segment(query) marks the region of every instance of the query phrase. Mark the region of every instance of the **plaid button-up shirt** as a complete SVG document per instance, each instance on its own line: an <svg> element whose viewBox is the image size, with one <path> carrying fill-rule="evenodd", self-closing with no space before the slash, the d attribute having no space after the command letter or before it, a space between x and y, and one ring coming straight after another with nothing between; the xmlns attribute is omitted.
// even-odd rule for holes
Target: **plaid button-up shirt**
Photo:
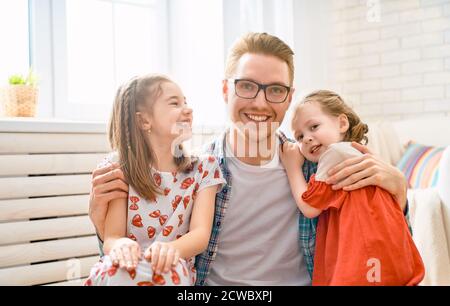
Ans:
<svg viewBox="0 0 450 306"><path fill-rule="evenodd" d="M227 131L206 146L204 153L215 156L218 160L219 164L227 183L220 192L216 195L215 212L213 227L209 243L206 251L196 257L197 278L196 285L204 285L210 269L211 264L214 260L218 249L218 241L221 230L221 225L226 213L228 204L230 200L232 185L232 177L228 168L224 145L225 145ZM303 253L309 275L312 279L314 264L314 255L316 239L316 231L318 218L308 219L299 211L299 240L300 248ZM302 169L307 183L310 178L317 170L317 164L306 160ZM405 216L410 232L412 232L409 222L408 202L405 211ZM281 142L290 141L282 132L277 132Z"/></svg>
<svg viewBox="0 0 450 306"><path fill-rule="evenodd" d="M226 140L227 131L205 147L204 153L215 156L218 160L221 169L227 183L220 192L216 195L215 212L213 227L208 247L206 251L196 257L197 279L196 285L204 285L209 272L211 263L214 261L218 248L218 241L221 230L221 225L226 213L228 204L230 201L231 190L233 187L231 174L228 168L224 145ZM305 259L310 277L312 277L314 253L315 247L317 218L309 219L303 216L299 210L299 243ZM303 171L306 181L309 181L310 176L317 171L317 164L305 160L303 167ZM288 140L284 133L278 132L281 144Z"/></svg>

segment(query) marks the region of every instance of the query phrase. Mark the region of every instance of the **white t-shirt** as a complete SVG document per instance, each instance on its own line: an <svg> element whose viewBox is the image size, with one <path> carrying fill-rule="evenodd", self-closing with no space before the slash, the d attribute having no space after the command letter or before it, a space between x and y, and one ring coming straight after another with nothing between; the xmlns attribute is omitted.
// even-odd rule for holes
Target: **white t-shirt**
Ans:
<svg viewBox="0 0 450 306"><path fill-rule="evenodd" d="M256 285L260 286L281 285L310 285L311 281L302 252L299 245L299 214L297 206L291 192L286 172L280 161L277 148L275 156L269 164L262 166L254 166L246 164L237 159L231 151L228 141L226 147L227 164L232 176L231 196L219 236L218 243L218 249L215 259L211 264L210 271L206 280L206 285Z"/></svg>

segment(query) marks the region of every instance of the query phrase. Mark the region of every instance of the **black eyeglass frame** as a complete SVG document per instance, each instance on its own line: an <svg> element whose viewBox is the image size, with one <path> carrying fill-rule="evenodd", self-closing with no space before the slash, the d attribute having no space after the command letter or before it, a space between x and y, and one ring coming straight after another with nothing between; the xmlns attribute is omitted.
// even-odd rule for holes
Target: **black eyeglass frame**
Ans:
<svg viewBox="0 0 450 306"><path fill-rule="evenodd" d="M280 104L285 102L292 88L288 86L276 83L272 84L261 84L251 80L245 79L228 79L234 82L235 90L236 95L241 98L246 99L252 99L256 98L260 91L261 90L263 90L266 101L267 101L274 104ZM252 83L258 86L258 90L257 91L253 97L244 97L239 95L236 89L236 86L240 81L244 81ZM268 99L267 97L266 88L270 87L272 86L280 86L286 89L287 90L286 95L282 101L278 102L274 102Z"/></svg>

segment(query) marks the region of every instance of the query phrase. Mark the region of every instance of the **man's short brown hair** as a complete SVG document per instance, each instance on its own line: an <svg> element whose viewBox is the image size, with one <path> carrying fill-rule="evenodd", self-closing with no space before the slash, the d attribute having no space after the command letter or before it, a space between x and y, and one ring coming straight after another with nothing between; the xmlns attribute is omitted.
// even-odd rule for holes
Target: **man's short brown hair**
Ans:
<svg viewBox="0 0 450 306"><path fill-rule="evenodd" d="M293 86L294 72L294 62L293 57L294 53L290 47L287 44L277 37L266 33L248 33L243 36L234 43L229 52L225 67L225 77L230 79L236 70L237 64L240 59L244 54L248 53L268 55L274 56L287 63L289 71L290 86Z"/></svg>

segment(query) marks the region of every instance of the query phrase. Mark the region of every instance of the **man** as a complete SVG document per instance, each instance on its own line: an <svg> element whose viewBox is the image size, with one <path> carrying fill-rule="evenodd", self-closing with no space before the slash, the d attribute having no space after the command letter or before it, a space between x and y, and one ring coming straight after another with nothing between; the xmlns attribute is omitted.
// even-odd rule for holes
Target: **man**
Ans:
<svg viewBox="0 0 450 306"><path fill-rule="evenodd" d="M222 86L224 100L227 105L231 127L207 147L206 152L217 157L228 184L216 197L215 219L208 249L196 259L198 285L311 285L317 219L307 219L299 212L291 193L286 173L279 160L278 151L287 137L276 131L283 120L294 93L293 83L294 69L292 49L278 38L264 33L250 33L239 39L231 49L226 65L225 79ZM357 149L366 154L361 157L348 160L332 169L331 183L338 188L355 189L370 185L376 185L389 191L405 210L406 204L406 182L400 171L376 158L363 146L357 145ZM94 170L90 206L90 216L97 229L100 239L103 235L104 221L109 200L120 197L127 197L128 187L118 165ZM306 181L316 171L316 164L306 161L303 168Z"/></svg>

